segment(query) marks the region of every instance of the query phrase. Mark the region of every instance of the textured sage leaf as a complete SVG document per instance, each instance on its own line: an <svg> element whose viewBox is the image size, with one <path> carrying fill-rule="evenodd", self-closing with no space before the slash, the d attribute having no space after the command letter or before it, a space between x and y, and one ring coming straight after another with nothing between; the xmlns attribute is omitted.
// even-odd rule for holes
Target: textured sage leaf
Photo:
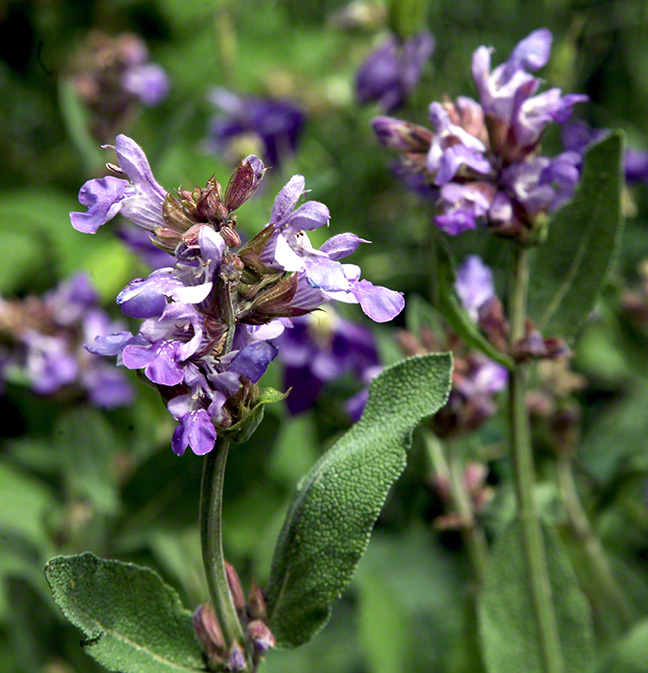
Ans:
<svg viewBox="0 0 648 673"><path fill-rule="evenodd" d="M515 521L497 540L490 559L483 589L478 606L479 626L484 662L488 673L544 673L545 669L541 654L519 522ZM588 606L561 542L553 529L544 526L544 535L553 606L555 611L565 673L590 673L594 660L594 641Z"/></svg>
<svg viewBox="0 0 648 673"><path fill-rule="evenodd" d="M80 555L54 558L45 566L45 574L55 601L67 619L83 631L86 639L82 644L86 652L108 669L122 673L176 673L202 671L204 667L202 654L193 632L191 613L183 608L177 594L152 570L128 563L100 559L89 552Z"/></svg>
<svg viewBox="0 0 648 673"><path fill-rule="evenodd" d="M594 307L618 252L623 228L621 208L622 169L621 164L624 142L623 132L618 131L608 136L589 150L585 158L582 179L572 201L556 212L551 221L546 241L538 250L529 290L529 312L539 329L547 336L571 337L577 332Z"/></svg>
<svg viewBox="0 0 648 673"><path fill-rule="evenodd" d="M448 354L412 357L386 369L371 383L369 399L361 420L330 449L298 484L275 550L267 592L270 626L280 646L295 647L305 642L329 620L332 603L347 585L368 543L370 533L390 488L406 466L405 448L410 444L412 430L422 419L435 413L446 401L449 393L452 362Z"/></svg>
<svg viewBox="0 0 648 673"><path fill-rule="evenodd" d="M507 355L499 351L484 337L475 323L464 308L455 290L455 277L454 266L448 244L438 235L436 249L434 269L435 299L438 304L438 310L456 333L468 345L473 347L482 352L493 360L510 369L513 365L512 359Z"/></svg>

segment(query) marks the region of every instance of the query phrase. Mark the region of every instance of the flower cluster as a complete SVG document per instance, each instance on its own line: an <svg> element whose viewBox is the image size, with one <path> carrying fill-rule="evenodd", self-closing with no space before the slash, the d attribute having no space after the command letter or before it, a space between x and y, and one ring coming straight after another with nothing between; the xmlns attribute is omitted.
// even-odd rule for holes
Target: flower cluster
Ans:
<svg viewBox="0 0 648 673"><path fill-rule="evenodd" d="M275 343L279 348L280 358L285 367L285 386L295 392L286 399L289 413L297 414L312 408L321 390L326 383L349 374L363 380L366 371L378 365L378 356L372 332L365 326L343 319L329 306L325 306L322 310L293 320L293 328L285 330Z"/></svg>
<svg viewBox="0 0 648 673"><path fill-rule="evenodd" d="M208 149L219 153L227 149L237 139L243 144L247 138L252 146L259 146L264 158L269 165L275 167L295 152L305 121L305 115L302 109L292 101L267 99L250 97L246 99L224 88L214 88L209 95L209 101L222 112L211 120L207 143Z"/></svg>
<svg viewBox="0 0 648 673"><path fill-rule="evenodd" d="M537 95L541 80L529 74L547 64L553 38L547 29L540 29L533 32L516 46L507 61L491 70L491 49L481 46L473 53L472 74L480 102L466 97L431 103L429 111L432 130L390 117L377 117L372 124L379 142L402 155L398 172L413 188L422 191L437 203L440 211L434 222L448 234L455 235L477 227L478 222L485 221L494 234L528 241L540 216L553 210L570 198L579 179L580 155L568 150L552 158L539 155L540 143L550 122L564 123L569 119L574 104L588 99L583 95L564 95L555 87Z"/></svg>
<svg viewBox="0 0 648 673"><path fill-rule="evenodd" d="M93 405L105 408L112 408L128 404L132 401L133 391L123 374L102 358L92 357L83 347L83 343L108 334L119 328L98 305L98 298L86 274L80 273L41 297L30 296L22 300L18 299L8 300L0 298L0 335L3 378L27 380L33 391L41 395L68 394L85 394Z"/></svg>
<svg viewBox="0 0 648 673"><path fill-rule="evenodd" d="M365 105L374 102L379 103L385 113L390 113L403 105L419 81L423 67L433 53L435 46L434 37L426 30L400 43L395 36L390 36L380 47L371 53L358 70L355 83L357 97L360 103Z"/></svg>
<svg viewBox="0 0 648 673"><path fill-rule="evenodd" d="M196 454L205 454L213 449L218 429L225 429L245 419L259 398L257 383L278 350L270 341L278 337L292 318L306 314L332 300L358 304L369 317L380 322L392 319L405 306L402 294L360 279L360 267L338 261L355 251L363 240L353 233L336 234L318 249L312 246L306 232L328 224L330 213L324 204L312 200L298 205L305 190L304 176L294 175L276 196L268 224L243 246L236 229L237 209L257 191L266 170L260 158L250 155L235 168L225 189L212 176L204 187L168 193L156 182L143 150L131 139L120 134L114 147L120 164L108 166L121 177L108 176L88 181L80 190L79 199L89 210L70 214L73 227L90 234L119 213L147 231L154 244L174 256L175 265L154 270L148 277L135 279L116 297L125 315L145 319L136 335L124 331L96 340L88 349L97 354L118 356L118 363L130 369L142 369L146 377L157 387L178 424L172 439L173 450L181 456L189 445Z"/></svg>
<svg viewBox="0 0 648 673"><path fill-rule="evenodd" d="M77 93L92 114L90 132L103 143L114 137L116 129L123 127L136 110L138 103L148 107L157 105L167 97L169 89L168 77L161 66L150 62L148 51L143 41L134 34L124 33L113 38L100 31L90 33L85 43L78 52L72 66L73 79Z"/></svg>

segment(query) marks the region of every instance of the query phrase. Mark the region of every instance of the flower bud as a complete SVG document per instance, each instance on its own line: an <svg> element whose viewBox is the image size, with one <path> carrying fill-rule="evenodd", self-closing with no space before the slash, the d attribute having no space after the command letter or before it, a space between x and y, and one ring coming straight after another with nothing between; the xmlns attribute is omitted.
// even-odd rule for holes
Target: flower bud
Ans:
<svg viewBox="0 0 648 673"><path fill-rule="evenodd" d="M262 589L261 588L256 581L252 580L252 584L250 590L248 598L248 611L249 615L252 620L264 620L266 617L266 604Z"/></svg>
<svg viewBox="0 0 648 673"><path fill-rule="evenodd" d="M206 656L210 670L218 670L222 667L225 643L218 620L210 603L206 603L197 608L193 616L193 624L196 635Z"/></svg>
<svg viewBox="0 0 648 673"><path fill-rule="evenodd" d="M167 194L163 206L163 219L170 229L182 233L197 223L197 219L189 215L183 205L188 201L181 202L170 194Z"/></svg>
<svg viewBox="0 0 648 673"><path fill-rule="evenodd" d="M245 651L238 642L234 642L231 648L227 659L226 670L235 673L239 673L246 670L247 666Z"/></svg>
<svg viewBox="0 0 648 673"><path fill-rule="evenodd" d="M408 122L385 116L378 116L372 122L372 127L378 141L382 145L388 148L396 151L420 153L425 153L429 150L433 135L431 131L423 127Z"/></svg>
<svg viewBox="0 0 648 673"><path fill-rule="evenodd" d="M240 236L236 230L228 226L220 228L219 232L228 247L233 248L238 248L241 244L241 240Z"/></svg>
<svg viewBox="0 0 648 673"><path fill-rule="evenodd" d="M233 602L236 609L240 615L245 609L245 599L239 577L234 567L230 563L225 562L226 573L229 586Z"/></svg>
<svg viewBox="0 0 648 673"><path fill-rule="evenodd" d="M260 620L252 620L247 627L247 634L249 639L253 644L256 652L262 657L268 650L274 648L276 643L275 639L272 633L266 623Z"/></svg>
<svg viewBox="0 0 648 673"><path fill-rule="evenodd" d="M224 202L231 212L238 209L243 203L249 199L259 186L266 170L261 160L254 155L250 155L241 161L232 174L225 190Z"/></svg>
<svg viewBox="0 0 648 673"><path fill-rule="evenodd" d="M261 261L261 255L270 241L275 231L274 226L267 226L251 239L243 245L237 254L247 267L254 271L262 274L270 271Z"/></svg>

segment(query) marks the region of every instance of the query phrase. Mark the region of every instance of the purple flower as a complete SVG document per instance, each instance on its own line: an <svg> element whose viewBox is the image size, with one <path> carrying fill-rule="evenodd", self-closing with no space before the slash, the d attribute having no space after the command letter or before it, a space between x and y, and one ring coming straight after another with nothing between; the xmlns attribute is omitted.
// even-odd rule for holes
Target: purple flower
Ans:
<svg viewBox="0 0 648 673"><path fill-rule="evenodd" d="M625 153L625 179L627 183L637 182L648 183L648 152L643 151L633 148L628 148Z"/></svg>
<svg viewBox="0 0 648 673"><path fill-rule="evenodd" d="M215 151L221 152L234 138L247 134L253 134L259 137L263 145L265 158L271 166L279 166L283 160L294 153L305 122L305 115L301 108L293 102L285 100L275 100L255 98L244 98L223 88L214 88L209 95L209 101L225 114L212 118L209 133L208 146Z"/></svg>
<svg viewBox="0 0 648 673"><path fill-rule="evenodd" d="M328 208L319 202L309 201L294 209L305 190L304 176L296 175L282 189L275 200L269 224L275 231L260 260L270 268L277 268L298 273L299 284L291 305L298 308L312 310L326 301L335 300L347 303L359 303L363 311L376 322L384 322L392 319L405 307L402 294L360 279L360 269L356 265L342 264L337 260L355 251L363 240L351 233L341 234L324 243L320 249L314 249L305 231L328 225L329 215Z"/></svg>
<svg viewBox="0 0 648 673"><path fill-rule="evenodd" d="M83 347L84 341L120 329L97 304L98 298L87 276L81 272L45 294L42 298L30 297L24 300L0 300L1 332L14 346L7 351L8 359L6 365L24 372L34 392L43 395L53 395L62 390L84 392L92 403L98 407L112 408L130 403L134 394L124 375L101 358L89 354Z"/></svg>
<svg viewBox="0 0 648 673"><path fill-rule="evenodd" d="M464 307L474 321L477 321L479 308L495 296L493 278L490 268L484 264L480 257L476 255L469 255L457 270L455 288Z"/></svg>
<svg viewBox="0 0 648 673"><path fill-rule="evenodd" d="M279 349L279 357L285 368L285 387L293 390L286 400L290 414L297 414L311 408L326 383L351 373L360 378L367 368L377 365L378 359L374 338L370 330L363 326L341 318L333 309L327 306L321 310L306 316L294 319L292 328L286 330L275 342Z"/></svg>
<svg viewBox="0 0 648 673"><path fill-rule="evenodd" d="M578 152L568 151L552 159L539 155L539 144L550 122L562 124L568 120L575 104L588 99L585 95L564 95L556 88L537 94L541 81L530 73L545 65L549 59L552 37L548 30L540 29L533 32L516 46L507 61L491 70L491 49L481 46L473 54L472 73L480 102L461 96L456 101L432 102L429 110L433 133L409 123L385 117L375 118L373 125L378 141L402 155L398 173L411 188L435 201L439 211L434 222L449 235L457 235L486 222L494 234L526 241L540 215L554 210L571 197L580 177L581 163Z"/></svg>
<svg viewBox="0 0 648 673"><path fill-rule="evenodd" d="M401 45L394 36L390 36L380 47L370 54L358 70L355 83L358 100L364 105L377 101L387 114L404 104L407 98L419 81L423 67L434 51L435 43L434 37L428 32L424 31L406 41Z"/></svg>
<svg viewBox="0 0 648 673"><path fill-rule="evenodd" d="M79 202L89 208L87 212L70 212L72 226L77 230L84 233L96 233L99 227L112 219L119 213L142 228L152 231L159 227L164 227L163 208L166 192L155 180L144 152L134 141L121 133L116 140L115 149L118 158L120 172L128 176L128 181L110 176L85 182L79 193Z"/></svg>
<svg viewBox="0 0 648 673"><path fill-rule="evenodd" d="M156 106L168 96L169 88L169 82L167 74L160 65L152 63L140 63L130 67L123 73L122 82L124 89L139 99L145 106L150 107Z"/></svg>
<svg viewBox="0 0 648 673"><path fill-rule="evenodd" d="M567 124L563 128L562 140L565 147L579 154L582 159L590 147L604 138L609 133L609 129L594 129L582 120L574 120ZM648 183L648 152L629 147L625 152L624 159L625 179L626 183L632 183L641 182Z"/></svg>
<svg viewBox="0 0 648 673"><path fill-rule="evenodd" d="M213 450L218 433L244 420L259 398L258 382L277 353L277 347L269 341L279 339L291 320L334 300L360 304L365 313L379 322L390 319L403 309L403 295L361 279L358 266L337 261L354 252L364 240L351 233L337 234L316 250L310 243L306 232L328 224L330 212L324 204L314 201L298 204L306 189L303 176L293 176L275 199L269 223L253 238L241 246L234 213L257 189L266 170L261 159L249 155L235 168L225 189L212 176L205 188L177 189L177 197L166 194L154 179L143 151L132 140L120 135L117 144L120 169L131 181L114 178L91 181L83 188L80 200L90 206L89 213L72 213L73 225L91 233L118 211L147 230L153 240L171 254L174 264L154 270L145 278L135 278L116 296L124 314L143 320L136 335L129 332L104 333L86 347L92 354L117 356L117 364L141 371L157 387L178 424L172 439L172 449L181 456L188 446L199 456ZM358 349L353 353L357 367Z"/></svg>

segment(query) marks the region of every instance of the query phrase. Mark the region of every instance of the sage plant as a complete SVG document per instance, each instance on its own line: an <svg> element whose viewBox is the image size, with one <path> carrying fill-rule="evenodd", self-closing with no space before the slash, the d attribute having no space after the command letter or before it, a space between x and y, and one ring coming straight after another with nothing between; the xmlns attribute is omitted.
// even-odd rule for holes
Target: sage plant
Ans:
<svg viewBox="0 0 648 673"><path fill-rule="evenodd" d="M319 248L312 246L307 232L329 224L329 208L317 201L300 202L306 190L304 177L295 174L277 194L268 222L243 245L237 229L238 211L259 187L267 168L254 154L240 161L224 189L213 175L204 186L169 193L155 180L144 151L132 139L119 134L114 147L119 163L107 165L114 175L90 180L79 191L79 200L88 210L71 213L71 223L79 232L92 233L119 214L146 231L152 242L167 254L173 265L155 269L148 277L134 279L116 297L124 315L143 320L137 333L123 331L99 337L86 346L92 354L117 357L117 364L140 372L158 391L177 424L170 444L179 457L189 448L204 461L201 495L200 524L203 557L210 597L195 613L193 624L207 664L212 670L254 670L275 641L290 638L280 624L276 639L263 590L253 583L247 603L235 570L223 559L221 509L225 465L230 442L245 442L262 418L264 403L285 397L276 391L259 389L258 382L282 345L281 335L295 321L333 300L357 305L375 322L389 321L404 308L403 294L362 279L359 266L340 262L356 250L364 240L352 233L335 234ZM365 345L370 361L375 356L371 343ZM363 514L362 528L372 524ZM275 592L274 604L283 599Z"/></svg>
<svg viewBox="0 0 648 673"><path fill-rule="evenodd" d="M431 129L390 117L377 117L372 124L378 142L399 154L397 173L410 188L428 198L434 205L433 223L443 234L434 235L434 303L463 339L509 370L507 384L509 395L508 426L519 521L494 553L508 544L509 553L520 541L534 618L534 639L525 645L537 649L537 670L552 673L575 670L564 628L555 573L556 546L539 517L535 495L536 478L526 397L530 362L541 359L564 359L570 353L565 340L572 338L594 306L619 243L619 135L606 134L598 146L591 137L553 157L543 155L541 144L549 125L567 123L576 104L588 101L586 95L564 94L556 87L539 92L542 81L532 74L548 63L553 35L546 29L538 29L517 44L504 63L491 67L492 49L481 45L472 56L472 75L478 100L463 96L434 102L429 107ZM506 309L492 297L489 275L479 268L475 258L459 270L457 287L452 289L451 238L473 229L509 240L510 264ZM486 591L479 604L482 633L485 663L489 671L529 669L528 650L504 663L492 637L499 629L511 628L504 638L515 639L517 626L500 627L494 585L503 566L488 560L482 538L475 570ZM606 558L585 517L568 467L562 490L572 521L577 521L595 575L623 624L627 622L627 610ZM455 480L454 499L470 533L474 528L474 508L463 477ZM454 412L452 401L434 421L437 426ZM575 635L583 652L592 651L587 636ZM559 470L570 464L571 448L565 447ZM534 276L530 279L531 257L535 257ZM455 369L455 387L463 375ZM474 282L468 282L468 271L474 274Z"/></svg>

